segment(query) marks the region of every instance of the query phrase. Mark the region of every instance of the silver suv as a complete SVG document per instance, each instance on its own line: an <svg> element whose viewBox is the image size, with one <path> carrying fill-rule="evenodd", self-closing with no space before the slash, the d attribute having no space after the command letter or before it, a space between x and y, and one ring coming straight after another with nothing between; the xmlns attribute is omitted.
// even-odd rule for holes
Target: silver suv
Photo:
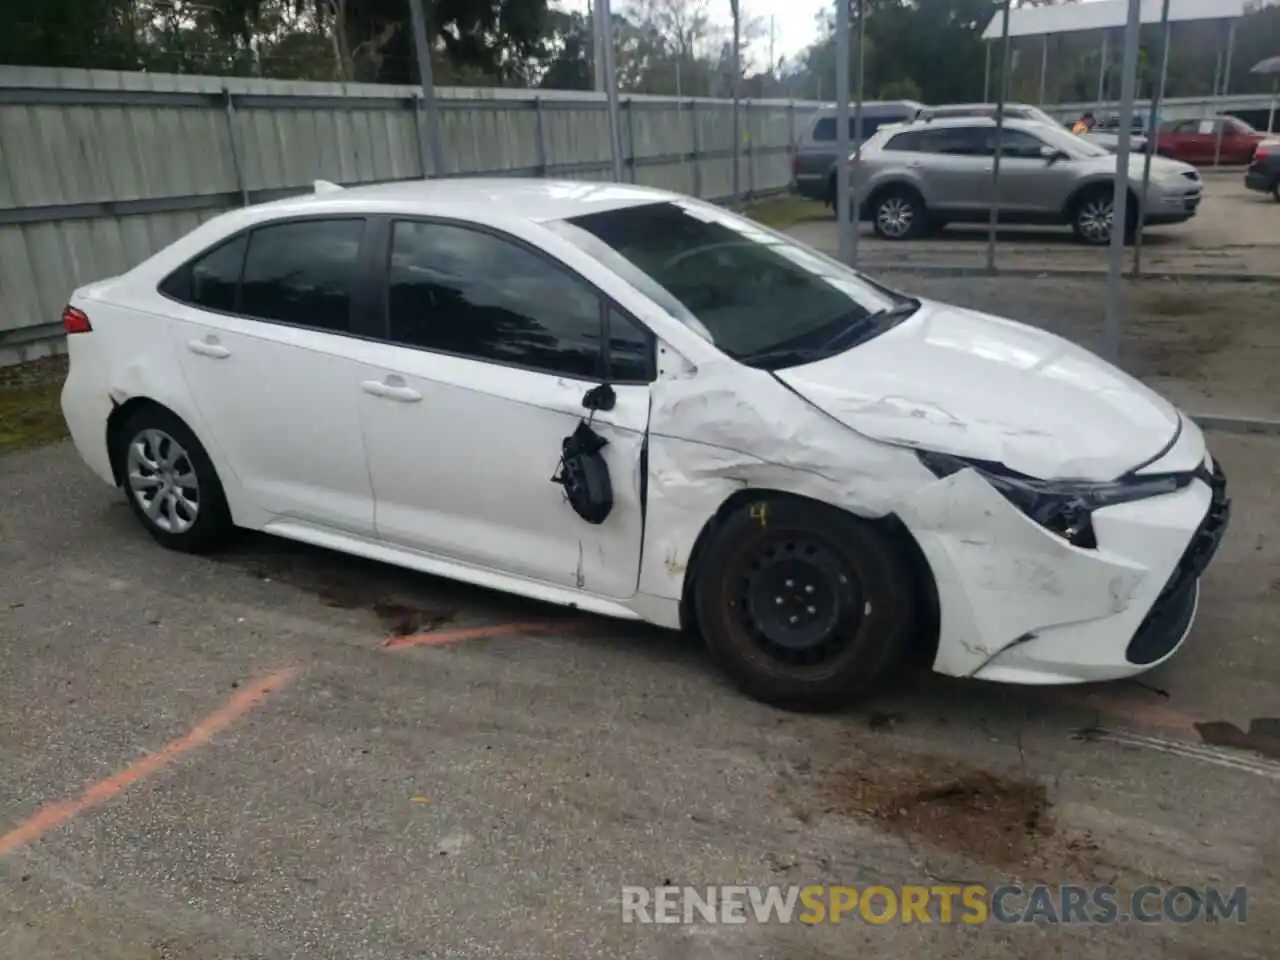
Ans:
<svg viewBox="0 0 1280 960"><path fill-rule="evenodd" d="M985 222L995 201L992 178L997 130L993 119L968 117L917 122L878 132L864 147L861 161L852 166L851 183L861 201L861 218L872 222L878 236L892 240L909 240L951 222ZM1079 241L1097 246L1110 242L1116 155L1057 126L1024 119L1006 119L1002 136L999 217L1004 224L1069 224ZM1130 213L1126 222L1134 229L1140 209L1146 225L1183 222L1196 215L1204 185L1195 167L1162 157L1153 157L1150 188L1144 202L1139 204L1144 157L1137 153L1130 159Z"/></svg>

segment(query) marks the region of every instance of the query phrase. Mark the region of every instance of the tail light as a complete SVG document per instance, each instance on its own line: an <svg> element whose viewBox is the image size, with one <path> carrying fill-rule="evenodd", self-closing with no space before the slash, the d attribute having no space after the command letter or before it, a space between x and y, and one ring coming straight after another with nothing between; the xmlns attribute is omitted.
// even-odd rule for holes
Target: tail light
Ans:
<svg viewBox="0 0 1280 960"><path fill-rule="evenodd" d="M74 334L92 332L92 328L89 318L86 313L69 305L63 309L62 320L67 335Z"/></svg>
<svg viewBox="0 0 1280 960"><path fill-rule="evenodd" d="M1269 156L1272 149L1280 147L1280 143L1272 142L1260 142L1256 148L1254 158L1256 160L1261 160Z"/></svg>

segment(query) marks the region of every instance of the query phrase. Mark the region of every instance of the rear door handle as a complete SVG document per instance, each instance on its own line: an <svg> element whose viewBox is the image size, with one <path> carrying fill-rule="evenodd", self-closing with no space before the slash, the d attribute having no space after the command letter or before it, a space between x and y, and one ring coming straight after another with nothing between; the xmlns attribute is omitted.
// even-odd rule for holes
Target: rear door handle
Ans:
<svg viewBox="0 0 1280 960"><path fill-rule="evenodd" d="M422 394L406 385L402 377L395 375L390 375L382 381L372 380L363 381L361 385L365 392L378 397L408 403L416 403L423 399Z"/></svg>
<svg viewBox="0 0 1280 960"><path fill-rule="evenodd" d="M190 340L188 346L192 353L216 359L223 359L231 356L231 351L220 344L216 336L210 334L203 340Z"/></svg>

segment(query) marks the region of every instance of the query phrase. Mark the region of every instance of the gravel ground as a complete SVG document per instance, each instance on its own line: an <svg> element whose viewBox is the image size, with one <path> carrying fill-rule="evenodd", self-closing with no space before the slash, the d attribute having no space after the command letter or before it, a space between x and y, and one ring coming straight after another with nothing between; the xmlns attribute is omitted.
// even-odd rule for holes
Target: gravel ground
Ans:
<svg viewBox="0 0 1280 960"><path fill-rule="evenodd" d="M807 717L770 710L731 691L694 643L673 634L558 611L258 536L207 560L164 553L142 533L118 495L92 480L66 443L0 458L0 882L0 956L17 960L398 960L402 958L632 958L643 960L835 960L870 952L879 957L1014 960L1031 956L1248 960L1274 957L1280 838L1275 826L1280 668L1274 632L1280 609L1280 510L1272 494L1280 446L1265 437L1214 437L1237 497L1236 523L1207 579L1200 621L1185 652L1140 683L1059 691L1011 689L909 676L885 696L841 716ZM1042 926L887 924L638 926L621 923L620 885L1033 883L1037 882L1248 886L1248 922ZM388 635L451 629L454 642L389 648Z"/></svg>

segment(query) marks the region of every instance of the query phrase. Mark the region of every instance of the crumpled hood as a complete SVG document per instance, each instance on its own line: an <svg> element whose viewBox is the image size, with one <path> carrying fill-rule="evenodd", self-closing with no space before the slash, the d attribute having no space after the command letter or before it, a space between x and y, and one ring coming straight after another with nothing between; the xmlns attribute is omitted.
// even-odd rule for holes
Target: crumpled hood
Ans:
<svg viewBox="0 0 1280 960"><path fill-rule="evenodd" d="M914 316L876 338L824 361L777 371L779 379L849 428L877 440L998 463L1025 474L1041 478L1112 479L1156 457L1174 438L1181 418L1175 407L1141 383L1091 353L1059 337L1019 323L926 300Z"/></svg>

